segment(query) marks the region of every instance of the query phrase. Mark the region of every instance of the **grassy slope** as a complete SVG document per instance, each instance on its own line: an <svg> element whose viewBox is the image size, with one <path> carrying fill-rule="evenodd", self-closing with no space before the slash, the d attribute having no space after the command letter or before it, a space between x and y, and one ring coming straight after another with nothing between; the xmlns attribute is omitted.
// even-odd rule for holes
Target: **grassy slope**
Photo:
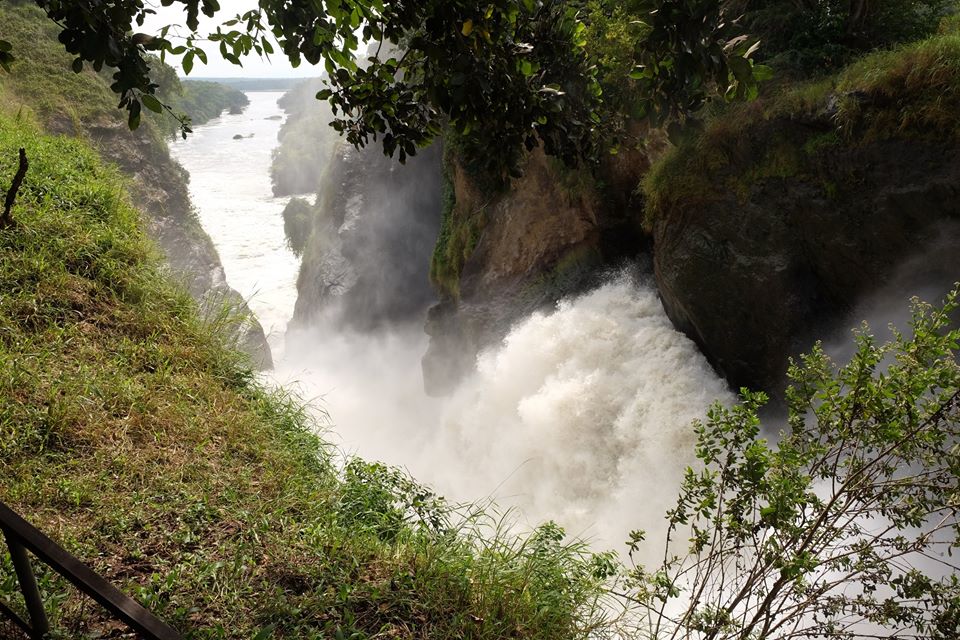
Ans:
<svg viewBox="0 0 960 640"><path fill-rule="evenodd" d="M75 120L86 119L107 115L105 105L115 106L116 101L105 82L91 81L91 69L77 75L64 68L65 61L68 66L71 59L56 45L57 30L55 26L42 18L42 13L34 6L21 6L12 2L0 7L0 29L4 38L12 42L17 58L14 77L0 75L0 87L15 88L16 96L4 95L2 101L8 107L26 105L44 119L55 115L68 114ZM29 82L17 82L17 76L29 78ZM116 120L123 115L109 114Z"/></svg>
<svg viewBox="0 0 960 640"><path fill-rule="evenodd" d="M806 173L816 175L819 153L841 144L847 147L898 138L929 138L935 141L960 139L960 56L960 32L953 31L913 44L868 55L836 75L826 79L785 88L749 104L734 105L708 121L704 134L670 151L648 173L642 187L647 198L646 225L651 226L654 219L677 201L692 202L723 189L744 193L751 182L770 177L786 177ZM794 139L799 128L808 132L803 140ZM725 181L715 177L724 172L730 174Z"/></svg>
<svg viewBox="0 0 960 640"><path fill-rule="evenodd" d="M45 122L66 117L72 122L74 131L84 131L90 124L125 123L125 112L116 109L117 97L109 90L110 72L94 73L89 65L78 75L69 69L72 59L57 42L58 28L47 20L36 6L12 3L0 8L1 35L13 43L17 57L13 76L0 76L0 102L8 108L25 106ZM241 91L219 83L198 81L179 81L174 70L166 67L157 82L171 81L171 86L160 89L177 113L187 113L194 125L200 125L220 115L228 109L245 107L249 101ZM159 115L147 111L140 128L151 137L179 134L179 123L167 113Z"/></svg>
<svg viewBox="0 0 960 640"><path fill-rule="evenodd" d="M123 179L80 140L44 135L35 123L68 118L77 123L120 118L112 109L113 98L93 73L63 73L65 56L48 44L52 29L37 20L35 8L0 6L4 28L22 56L13 77L0 76L0 186L13 174L17 146L27 147L32 165L14 213L18 226L0 232L0 498L191 637L250 638L261 629L274 628L275 637L544 638L582 637L597 621L598 577L607 567L578 546L564 547L551 526L522 541L507 537L473 519L467 524L402 474L357 460L339 472L300 405L259 388L241 357L222 346L215 327L200 318L188 296L163 278L157 256L142 233L139 215L129 204ZM41 576L50 615L68 638L103 632L109 626L73 592L49 574ZM0 555L0 600L19 606L8 558Z"/></svg>
<svg viewBox="0 0 960 640"><path fill-rule="evenodd" d="M594 623L595 559L562 545L549 527L525 541L478 537L476 526L452 526L441 503L395 472L356 461L339 473L299 406L260 389L237 355L222 347L186 295L160 277L155 255L139 229L138 213L127 204L121 179L79 141L40 135L30 124L0 118L0 176L12 174L16 146L27 146L33 163L15 212L17 227L0 231L0 498L193 637L251 637L257 630L276 624L276 637L329 637L342 629L344 637L479 638L575 638ZM43 579L51 616L73 637L91 629L77 598L46 574ZM5 558L0 593L5 601L15 602L9 564Z"/></svg>

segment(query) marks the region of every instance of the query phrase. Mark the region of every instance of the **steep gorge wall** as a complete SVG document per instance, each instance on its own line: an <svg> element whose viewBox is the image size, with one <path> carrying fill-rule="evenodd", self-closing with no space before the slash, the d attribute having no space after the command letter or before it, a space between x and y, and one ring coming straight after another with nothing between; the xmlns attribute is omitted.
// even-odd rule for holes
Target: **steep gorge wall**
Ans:
<svg viewBox="0 0 960 640"><path fill-rule="evenodd" d="M656 278L670 319L700 345L718 369L734 385L775 390L786 371L786 356L805 352L818 337L828 337L861 300L896 275L898 264L944 241L954 247L942 262L929 264L928 279L950 285L960 274L960 146L931 141L888 140L851 148L836 148L810 158L809 169L792 175L763 178L747 186L743 192L714 190L704 192L693 202L682 198L667 204L654 225ZM806 128L795 122L776 123L780 132L793 129L799 149ZM730 175L723 169L707 175L721 185ZM904 298L917 292L903 291Z"/></svg>
<svg viewBox="0 0 960 640"><path fill-rule="evenodd" d="M501 194L484 190L456 160L448 164L450 196L432 275L445 296L431 313L427 328L433 339L423 366L428 389L442 393L472 362L477 351L500 337L518 316L582 286L624 257L641 259L652 249L655 277L666 311L675 325L694 339L729 384L777 392L783 386L788 357L809 350L815 340L861 323L852 314L864 300L882 291L902 307L910 295L941 296L960 274L960 75L960 38L948 34L892 52L876 53L826 81L774 90L768 97L712 117L704 133L659 156L658 146L590 173L568 172L540 154L531 154L525 174ZM642 196L634 194L639 179L644 179ZM902 266L908 263L913 276L904 278ZM641 223L647 236L634 232Z"/></svg>
<svg viewBox="0 0 960 640"><path fill-rule="evenodd" d="M174 275L204 307L206 313L216 316L225 305L235 310L230 331L243 351L249 354L257 367L267 369L272 367L272 357L263 329L240 294L227 284L223 267L213 242L201 226L191 203L188 188L189 174L171 157L165 142L155 136L146 128L131 133L122 122L106 121L98 123L85 123L81 131L72 131L70 126L64 133L86 137L105 159L114 163L131 179L131 193L135 204L144 214L147 231L161 249Z"/></svg>
<svg viewBox="0 0 960 640"><path fill-rule="evenodd" d="M0 75L0 107L24 117L34 117L51 133L86 138L105 160L118 166L131 180L131 193L135 204L143 213L147 231L163 252L174 274L203 305L211 316L217 316L225 305L236 310L227 329L258 366L271 367L270 352L262 329L247 307L241 295L226 285L222 265L213 243L201 227L189 199L187 174L171 157L156 122L146 117L138 130L129 132L122 113L116 109L116 98L109 90L106 70L102 75L87 69L77 75L71 71L71 57L64 52L57 40L58 30L36 6L21 4L0 5L0 20L4 25L4 37L10 40L19 54L10 75Z"/></svg>
<svg viewBox="0 0 960 640"><path fill-rule="evenodd" d="M780 87L754 103L730 107L710 117L705 131L670 149L659 132L635 132L646 144L604 159L597 167L566 168L537 149L528 155L523 173L506 188L472 169L453 142L447 141L442 162L443 183L436 187L439 160L434 156L412 183L376 153L341 149L327 169L304 255L296 322L308 324L336 299L354 323L375 325L383 316L360 291L374 292L373 281L423 283L422 274L385 269L361 287L351 265L385 253L391 227L357 223L359 211L381 208L391 198L404 202L420 179L439 191L439 236L431 258L430 278L441 300L426 315L430 346L423 360L424 385L431 394L447 394L473 365L479 351L501 339L519 318L598 283L625 260L650 265L666 311L675 325L696 341L718 371L732 384L776 392L782 388L788 357L809 350L814 340L859 324L857 306L881 290L895 297L899 308L911 294L935 298L960 277L960 81L960 38L947 34L895 51L871 55L834 77L808 84ZM909 263L912 276L905 278L901 266ZM425 227L413 235L423 241Z"/></svg>
<svg viewBox="0 0 960 640"><path fill-rule="evenodd" d="M298 279L298 296L292 327L303 328L328 322L362 331L372 331L389 325L423 321L425 311L435 298L428 276L429 260L437 233L440 214L440 162L438 149L426 150L403 165L386 157L375 147L357 150L347 145L338 145L319 187L315 204L308 209L301 269Z"/></svg>
<svg viewBox="0 0 960 640"><path fill-rule="evenodd" d="M850 315L862 300L884 289L901 308L911 295L942 296L960 277L960 101L960 38L946 35L894 52L872 55L831 80L797 88L736 109L712 122L701 139L675 150L647 179L648 219L654 238L656 278L665 307L674 323L694 339L730 384L777 391L781 386L789 357L809 350L814 340L861 323ZM908 261L916 275L908 284L901 276L901 266Z"/></svg>
<svg viewBox="0 0 960 640"><path fill-rule="evenodd" d="M589 167L569 168L536 149L527 156L522 175L505 188L471 171L453 148L445 156L445 211L440 237L434 254L431 275L441 294L441 302L431 309L426 329L432 340L423 362L425 386L430 393L445 394L472 366L478 352L506 334L511 324L527 314L597 283L604 270L626 258L634 258L647 247L639 226L641 206L633 188L650 163L649 153L637 150L609 160L593 171Z"/></svg>

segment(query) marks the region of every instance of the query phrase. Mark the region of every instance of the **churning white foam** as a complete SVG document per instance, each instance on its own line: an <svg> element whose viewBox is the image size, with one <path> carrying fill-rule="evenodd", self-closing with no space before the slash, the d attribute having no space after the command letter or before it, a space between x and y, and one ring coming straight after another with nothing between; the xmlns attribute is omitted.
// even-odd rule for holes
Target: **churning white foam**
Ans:
<svg viewBox="0 0 960 640"><path fill-rule="evenodd" d="M553 313L537 313L514 328L498 348L480 355L476 375L459 390L445 411L443 434L456 439L458 456L473 470L473 478L459 493L478 483L492 489L502 482L498 494L511 495L529 519L555 518L576 532L591 535L612 546L623 542L630 528L657 528L665 508L674 500L682 472L693 456L691 421L703 416L708 405L717 399L730 400L730 394L692 342L672 327L653 288L624 276L580 298L562 302ZM447 482L463 482L463 474L454 474Z"/></svg>
<svg viewBox="0 0 960 640"><path fill-rule="evenodd" d="M553 518L574 534L586 536L605 546L619 547L631 529L660 530L664 511L673 502L683 469L692 459L692 424L714 400L730 401L733 397L692 342L672 327L653 288L623 275L586 295L560 303L552 312L535 314L516 325L502 343L478 357L477 370L452 397L440 402L417 397L411 381L419 382L413 358L422 352L404 338L359 339L326 331L310 332L310 364L293 374L309 392L320 393L346 449L408 468L413 475L453 500L474 500L493 496L501 506L516 506L529 525ZM289 351L303 354L303 346Z"/></svg>

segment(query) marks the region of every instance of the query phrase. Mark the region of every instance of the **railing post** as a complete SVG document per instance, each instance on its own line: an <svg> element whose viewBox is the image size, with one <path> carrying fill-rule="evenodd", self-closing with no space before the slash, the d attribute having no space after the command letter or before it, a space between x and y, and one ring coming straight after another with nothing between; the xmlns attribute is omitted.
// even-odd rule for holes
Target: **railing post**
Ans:
<svg viewBox="0 0 960 640"><path fill-rule="evenodd" d="M4 533L11 558L25 601L31 625L33 640L42 640L50 630L42 600L26 549L10 532L4 529Z"/></svg>

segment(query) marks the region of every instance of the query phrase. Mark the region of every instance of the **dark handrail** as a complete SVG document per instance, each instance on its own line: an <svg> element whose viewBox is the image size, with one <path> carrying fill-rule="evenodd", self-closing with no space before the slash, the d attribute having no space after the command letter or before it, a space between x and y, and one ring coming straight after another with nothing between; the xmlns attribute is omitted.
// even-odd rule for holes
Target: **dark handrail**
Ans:
<svg viewBox="0 0 960 640"><path fill-rule="evenodd" d="M0 528L3 532L26 604L30 620L29 624L0 603L0 614L8 618L20 627L32 638L40 640L50 631L28 556L27 550L101 605L113 615L148 640L182 640L181 636L171 627L123 593L26 521L0 501Z"/></svg>

